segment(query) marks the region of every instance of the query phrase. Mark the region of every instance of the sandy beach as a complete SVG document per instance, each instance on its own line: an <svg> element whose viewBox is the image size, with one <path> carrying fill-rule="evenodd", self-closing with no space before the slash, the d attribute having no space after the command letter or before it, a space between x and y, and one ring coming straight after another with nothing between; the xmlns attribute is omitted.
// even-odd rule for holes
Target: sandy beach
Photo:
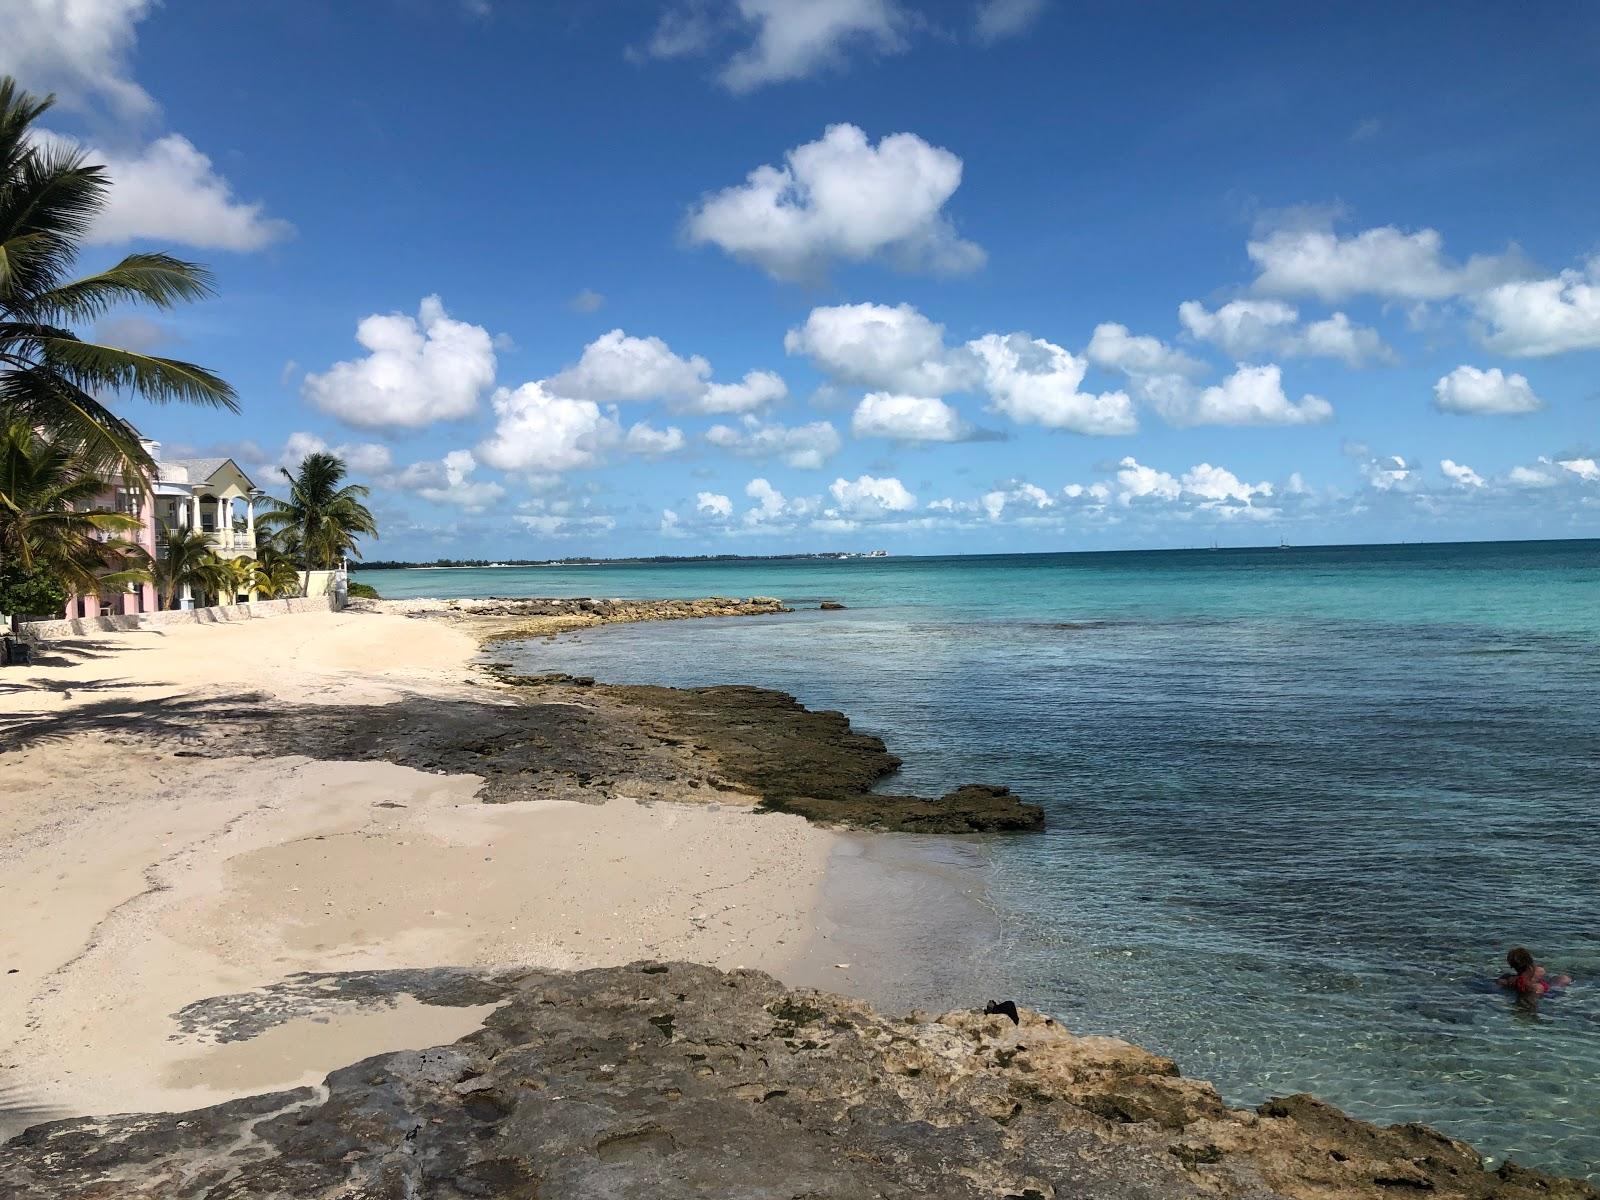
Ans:
<svg viewBox="0 0 1600 1200"><path fill-rule="evenodd" d="M470 665L478 644L463 628L390 614L347 611L94 636L47 648L34 666L0 676L0 899L8 924L0 955L0 1085L24 1097L29 1113L9 1119L13 1128L52 1115L183 1109L306 1082L372 1052L448 1042L477 1025L488 1008L431 1006L407 1000L381 1005L329 1004L249 1041L220 1042L204 1028L180 1030L174 1015L197 1000L269 986L299 972L451 966L577 968L654 958L767 968L785 976L833 970L817 941L823 875L844 836L699 790L677 797L617 795L601 804L554 800L488 805L479 801L480 778L378 762L322 762L299 756L228 756L227 733L183 732L177 750L128 727L140 714L250 706L501 703L492 685Z"/></svg>

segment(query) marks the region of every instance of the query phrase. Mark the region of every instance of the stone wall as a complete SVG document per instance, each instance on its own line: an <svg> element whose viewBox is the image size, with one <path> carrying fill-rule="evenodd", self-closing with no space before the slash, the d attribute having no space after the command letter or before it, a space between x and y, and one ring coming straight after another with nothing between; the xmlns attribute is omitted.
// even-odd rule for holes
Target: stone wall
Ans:
<svg viewBox="0 0 1600 1200"><path fill-rule="evenodd" d="M227 623L294 613L335 611L338 606L335 596L326 594L184 610L160 611L22 623L20 628L25 639L35 643L115 631L148 629L179 625Z"/></svg>

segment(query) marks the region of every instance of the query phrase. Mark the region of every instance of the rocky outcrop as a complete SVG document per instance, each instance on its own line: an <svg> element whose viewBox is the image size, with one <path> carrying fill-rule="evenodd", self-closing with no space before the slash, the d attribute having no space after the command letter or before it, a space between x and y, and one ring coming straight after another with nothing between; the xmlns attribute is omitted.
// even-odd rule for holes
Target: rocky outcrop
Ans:
<svg viewBox="0 0 1600 1200"><path fill-rule="evenodd" d="M467 626L479 639L490 642L549 636L577 629L615 623L772 615L793 611L774 597L633 600L602 598L516 598L494 597L450 600L423 599L357 602L354 606L415 617L447 620Z"/></svg>
<svg viewBox="0 0 1600 1200"><path fill-rule="evenodd" d="M1466 1200L1597 1200L1594 1187L1509 1167L1485 1174L1471 1149L1422 1126L1373 1127L1302 1096L1271 1102L1255 1112L1229 1109L1207 1084L1181 1078L1171 1062L1113 1039L1075 1037L1048 1019L1023 1009L1018 1021L972 1012L891 1018L838 996L786 989L766 975L680 964L642 964L568 974L538 972L488 977L471 987L454 971L430 994L443 1003L476 1003L487 993L506 997L481 1030L449 1046L381 1055L330 1074L324 1086L277 1093L191 1112L72 1120L37 1126L0 1148L0 1194L40 1200L186 1200L500 1197L511 1200L827 1197L831 1200L1067 1200L1173 1200L1192 1197L1380 1200L1419 1195ZM346 1001L338 976L320 976L300 991L330 1004ZM259 1028L262 1005L221 997L215 1017L236 1000L255 1014L229 1028ZM367 971L352 988L369 1004L385 973ZM415 971L393 979L395 992L420 986Z"/></svg>

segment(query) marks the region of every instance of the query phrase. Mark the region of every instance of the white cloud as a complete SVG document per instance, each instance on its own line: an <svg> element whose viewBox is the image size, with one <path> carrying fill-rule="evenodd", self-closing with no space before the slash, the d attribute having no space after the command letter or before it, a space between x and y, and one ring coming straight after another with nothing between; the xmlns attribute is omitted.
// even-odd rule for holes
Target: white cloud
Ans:
<svg viewBox="0 0 1600 1200"><path fill-rule="evenodd" d="M706 414L729 414L750 412L784 399L789 392L784 380L774 373L765 371L749 371L741 382L732 384L710 384L698 398L679 406L686 410Z"/></svg>
<svg viewBox="0 0 1600 1200"><path fill-rule="evenodd" d="M600 293L591 289L586 288L579 291L569 302L569 306L572 310L582 313L592 313L597 311L604 305L605 297Z"/></svg>
<svg viewBox="0 0 1600 1200"><path fill-rule="evenodd" d="M1419 481L1416 467L1401 456L1386 455L1370 459L1360 464L1359 469L1371 486L1380 491L1411 490Z"/></svg>
<svg viewBox="0 0 1600 1200"><path fill-rule="evenodd" d="M659 430L645 422L638 422L629 428L623 442L623 449L628 453L646 457L661 457L680 451L686 444L686 439L681 429L671 426Z"/></svg>
<svg viewBox="0 0 1600 1200"><path fill-rule="evenodd" d="M904 441L955 442L970 436L971 431L955 408L939 398L876 392L867 394L858 405L852 417L852 433L857 437L880 437Z"/></svg>
<svg viewBox="0 0 1600 1200"><path fill-rule="evenodd" d="M1287 356L1337 358L1354 367L1369 361L1392 361L1394 356L1375 330L1353 324L1345 313L1337 312L1328 318L1300 327L1298 309L1279 300L1233 300L1213 312L1197 301L1186 301L1179 306L1180 322L1193 338L1214 343L1236 359L1245 359L1266 351Z"/></svg>
<svg viewBox="0 0 1600 1200"><path fill-rule="evenodd" d="M990 396L993 408L1019 423L1039 425L1093 435L1115 435L1136 432L1137 422L1130 398L1123 392L1087 394L1078 390L1087 369L1087 361L1050 342L1018 333L1005 335L991 334L967 344L982 365L984 386Z"/></svg>
<svg viewBox="0 0 1600 1200"><path fill-rule="evenodd" d="M1201 463L1185 473L1181 481L1183 492L1200 500L1205 507L1233 504L1251 506L1256 498L1273 496L1273 486L1268 482L1250 484L1243 482L1232 471L1206 463Z"/></svg>
<svg viewBox="0 0 1600 1200"><path fill-rule="evenodd" d="M1100 367L1120 371L1130 376L1169 374L1185 375L1203 372L1206 368L1204 364L1148 335L1132 335L1126 326L1116 323L1102 323L1096 327L1086 351L1089 361Z"/></svg>
<svg viewBox="0 0 1600 1200"><path fill-rule="evenodd" d="M99 343L139 352L147 352L164 344L183 340L171 327L138 313L129 313L103 319L96 324L93 333L94 340Z"/></svg>
<svg viewBox="0 0 1600 1200"><path fill-rule="evenodd" d="M881 478L863 474L853 481L839 477L830 486L829 491L840 511L848 517L873 517L912 510L916 507L916 497L896 477Z"/></svg>
<svg viewBox="0 0 1600 1200"><path fill-rule="evenodd" d="M365 428L419 428L432 422L463 417L475 412L480 395L493 381L496 363L490 336L482 327L450 319L437 295L422 300L417 319L398 313L366 316L357 327L357 341L371 353L363 359L336 363L324 374L308 374L301 387L308 402L353 426Z"/></svg>
<svg viewBox="0 0 1600 1200"><path fill-rule="evenodd" d="M839 435L831 423L823 421L790 427L774 423L767 424L752 416L746 416L738 427L720 424L712 426L705 434L706 440L713 445L744 457L759 458L779 458L789 466L799 469L820 469L841 446Z"/></svg>
<svg viewBox="0 0 1600 1200"><path fill-rule="evenodd" d="M598 465L603 452L622 437L618 422L592 401L551 395L540 382L529 382L514 390L503 388L496 390L491 403L497 419L493 434L478 445L478 457L491 466L504 470L553 473Z"/></svg>
<svg viewBox="0 0 1600 1200"><path fill-rule="evenodd" d="M1335 358L1352 367L1358 367L1370 361L1395 362L1397 357L1374 329L1353 324L1344 312L1337 312L1328 318L1308 324L1300 335L1285 344L1281 352L1294 356Z"/></svg>
<svg viewBox="0 0 1600 1200"><path fill-rule="evenodd" d="M478 463L470 450L460 449L447 453L441 460L412 463L402 470L381 480L384 485L413 492L422 498L434 503L457 506L468 511L481 511L504 497L505 489L499 483L472 479Z"/></svg>
<svg viewBox="0 0 1600 1200"><path fill-rule="evenodd" d="M1481 294L1473 302L1478 315L1492 327L1484 341L1489 348L1514 356L1545 356L1574 351L1600 348L1600 257L1589 261L1586 273L1568 270L1553 278L1533 281L1504 283Z"/></svg>
<svg viewBox="0 0 1600 1200"><path fill-rule="evenodd" d="M808 498L789 499L764 478L754 478L747 484L744 494L757 502L755 506L744 513L743 521L748 527L767 526L788 521L811 514L816 509L816 502Z"/></svg>
<svg viewBox="0 0 1600 1200"><path fill-rule="evenodd" d="M586 345L578 363L547 380L544 386L553 394L602 402L660 399L692 400L704 395L711 366L702 356L679 357L658 337L635 338L616 328Z"/></svg>
<svg viewBox="0 0 1600 1200"><path fill-rule="evenodd" d="M1170 376L1159 382L1164 385L1152 390L1149 397L1166 419L1174 425L1296 425L1322 422L1331 418L1334 409L1324 398L1305 394L1297 404L1290 401L1282 389L1280 368L1270 364L1264 366L1242 365L1220 384L1200 390Z"/></svg>
<svg viewBox="0 0 1600 1200"><path fill-rule="evenodd" d="M1595 458L1582 457L1578 458L1556 460L1559 466L1586 482L1593 482L1600 481L1600 465Z"/></svg>
<svg viewBox="0 0 1600 1200"><path fill-rule="evenodd" d="M903 49L906 17L895 0L734 0L733 9L754 35L751 45L735 54L720 73L720 81L733 92L744 93L769 84L805 78L842 61L847 47L860 46L885 54ZM697 34L686 28L679 41L693 47Z"/></svg>
<svg viewBox="0 0 1600 1200"><path fill-rule="evenodd" d="M902 269L953 272L974 269L985 261L981 248L960 238L942 209L961 183L962 159L907 132L885 136L875 147L854 124L830 125L821 139L788 151L784 167L762 166L748 174L746 183L709 196L689 214L685 230L692 243L712 244L784 281L814 281L822 276L830 262L886 261Z"/></svg>
<svg viewBox="0 0 1600 1200"><path fill-rule="evenodd" d="M1260 292L1286 295L1309 294L1331 303L1361 294L1400 299L1439 301L1526 275L1527 265L1515 248L1500 256L1476 256L1459 265L1444 257L1442 235L1430 228L1408 234L1393 226L1383 226L1345 237L1325 228L1278 229L1250 241L1246 250L1260 272L1254 286Z"/></svg>
<svg viewBox="0 0 1600 1200"><path fill-rule="evenodd" d="M1120 460L1116 474L1118 489L1117 501L1125 507L1137 499L1150 498L1166 501L1178 500L1183 487L1175 476L1141 464L1130 455Z"/></svg>
<svg viewBox="0 0 1600 1200"><path fill-rule="evenodd" d="M1298 309L1280 300L1246 300L1231 301L1214 311L1208 311L1201 302L1192 300L1181 303L1178 310L1181 325L1195 339L1216 344L1232 357L1242 359L1279 345L1285 330L1292 328L1298 321Z"/></svg>
<svg viewBox="0 0 1600 1200"><path fill-rule="evenodd" d="M117 153L83 146L90 162L103 166L110 181L106 202L90 226L84 241L93 244L117 244L139 239L150 239L202 248L246 252L259 250L292 235L295 229L287 221L266 216L263 203L246 203L236 199L228 182L214 171L212 161L186 138L176 132L158 139L134 153ZM47 131L41 135L44 141L77 147L79 142Z"/></svg>
<svg viewBox="0 0 1600 1200"><path fill-rule="evenodd" d="M1054 507L1055 501L1046 490L1027 481L1004 489L996 489L984 494L979 501L979 505L991 521L998 520L1008 506L1027 507L1040 511ZM943 507L946 511L954 511L956 506L953 502L943 501L929 507Z"/></svg>
<svg viewBox="0 0 1600 1200"><path fill-rule="evenodd" d="M1545 467L1531 468L1517 465L1509 473L1509 481L1515 486L1527 488L1545 488L1557 486L1559 480Z"/></svg>
<svg viewBox="0 0 1600 1200"><path fill-rule="evenodd" d="M379 443L346 443L331 445L323 438L310 432L296 431L288 436L275 464L292 470L298 467L306 456L315 453L331 452L344 461L351 472L361 475L375 475L388 470L392 464L392 453L388 447Z"/></svg>
<svg viewBox="0 0 1600 1200"><path fill-rule="evenodd" d="M608 514L592 511L588 500L576 505L570 500L551 501L536 499L524 503L521 507L526 511L515 516L514 520L531 532L554 538L603 535L615 528L616 520Z"/></svg>
<svg viewBox="0 0 1600 1200"><path fill-rule="evenodd" d="M1519 374L1505 375L1499 367L1484 370L1463 364L1436 382L1435 389L1435 407L1442 411L1467 415L1527 413L1540 410L1544 404L1534 393L1527 379Z"/></svg>
<svg viewBox="0 0 1600 1200"><path fill-rule="evenodd" d="M727 496L722 494L703 491L696 494L696 511L725 519L732 516L733 506L731 499Z"/></svg>
<svg viewBox="0 0 1600 1200"><path fill-rule="evenodd" d="M976 364L970 354L946 349L943 328L906 303L894 307L864 303L812 309L804 324L787 332L784 349L790 354L806 354L819 369L838 380L872 389L916 395L942 395L972 386L977 380Z"/></svg>
<svg viewBox="0 0 1600 1200"><path fill-rule="evenodd" d="M1461 487L1473 489L1485 487L1485 483L1482 477L1469 466L1455 462L1449 459L1443 459L1440 463L1440 467L1445 476Z"/></svg>
<svg viewBox="0 0 1600 1200"><path fill-rule="evenodd" d="M154 6L154 0L10 0L4 18L5 35L0 40L0 75L14 75L32 89L53 90L76 108L86 108L91 98L106 101L120 118L146 117L156 110L155 101L129 77L128 59L135 43L135 26Z"/></svg>
<svg viewBox="0 0 1600 1200"><path fill-rule="evenodd" d="M991 42L1019 34L1027 30L1041 15L1046 5L1046 0L982 0L977 4L975 34L981 42Z"/></svg>

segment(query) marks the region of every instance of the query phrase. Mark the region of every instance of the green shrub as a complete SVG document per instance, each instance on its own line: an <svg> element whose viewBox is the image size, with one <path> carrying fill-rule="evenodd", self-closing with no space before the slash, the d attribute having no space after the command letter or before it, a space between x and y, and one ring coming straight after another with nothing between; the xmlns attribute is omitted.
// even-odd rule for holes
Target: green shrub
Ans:
<svg viewBox="0 0 1600 1200"><path fill-rule="evenodd" d="M10 562L0 569L0 613L22 617L59 617L65 609L67 589L60 580L39 570L25 571L18 563Z"/></svg>
<svg viewBox="0 0 1600 1200"><path fill-rule="evenodd" d="M381 598L377 590L371 585L352 581L348 583L348 597L352 599L371 599L375 600Z"/></svg>

